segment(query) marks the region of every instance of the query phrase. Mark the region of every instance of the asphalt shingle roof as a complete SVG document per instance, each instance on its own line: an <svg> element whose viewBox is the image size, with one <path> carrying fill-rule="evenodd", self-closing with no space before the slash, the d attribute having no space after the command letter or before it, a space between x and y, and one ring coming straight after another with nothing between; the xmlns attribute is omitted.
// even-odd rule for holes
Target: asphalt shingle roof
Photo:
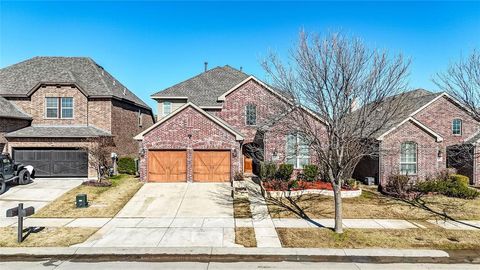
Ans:
<svg viewBox="0 0 480 270"><path fill-rule="evenodd" d="M95 97L113 97L132 102L142 107L149 108L145 103L94 61L90 58L86 57L35 57L1 69L0 70L0 95L7 96L27 96L39 83L63 83L67 84L74 83L78 85L88 96Z"/></svg>
<svg viewBox="0 0 480 270"><path fill-rule="evenodd" d="M30 116L24 112L13 103L0 96L0 117L10 118L25 119L31 119L31 116Z"/></svg>
<svg viewBox="0 0 480 270"><path fill-rule="evenodd" d="M111 134L107 132L92 126L30 126L5 134L5 137L24 138L84 138L104 136L111 136Z"/></svg>
<svg viewBox="0 0 480 270"><path fill-rule="evenodd" d="M158 96L161 97L188 97L188 101L196 104L200 106L216 106L221 105L217 102L217 98L250 76L227 65L222 67L216 67L187 80L165 89L152 95L152 97Z"/></svg>

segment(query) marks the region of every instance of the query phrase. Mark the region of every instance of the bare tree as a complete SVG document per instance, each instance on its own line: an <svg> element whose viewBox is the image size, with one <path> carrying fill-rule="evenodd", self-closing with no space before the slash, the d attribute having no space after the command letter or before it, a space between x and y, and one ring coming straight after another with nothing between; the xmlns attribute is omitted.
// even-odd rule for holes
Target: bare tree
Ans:
<svg viewBox="0 0 480 270"><path fill-rule="evenodd" d="M111 147L113 145L113 141L111 137L99 137L97 138L88 140L89 144L85 149L88 154L88 166L96 170L97 174L97 179L100 183L108 174L107 168L110 163Z"/></svg>
<svg viewBox="0 0 480 270"><path fill-rule="evenodd" d="M437 74L433 81L440 89L448 93L466 105L472 117L480 121L480 53L475 49L469 57L458 62L450 65L446 72L440 73Z"/></svg>
<svg viewBox="0 0 480 270"><path fill-rule="evenodd" d="M315 157L311 160L322 170L322 177L331 182L334 191L335 211L335 232L343 234L342 219L342 206L341 189L345 180L351 177L356 166L362 158L378 154L378 146L375 135L386 127L391 120L404 110L404 95L399 94L405 90L409 63L400 55L390 58L386 51L369 50L360 40L340 34L333 34L323 37L301 32L298 45L292 50L288 63L284 64L276 54L272 54L263 62L263 66L271 79L274 86L285 93L292 100L287 106L289 122L288 127L295 129L307 139ZM322 129L318 127L318 121L312 121L312 112L320 117L323 123Z"/></svg>

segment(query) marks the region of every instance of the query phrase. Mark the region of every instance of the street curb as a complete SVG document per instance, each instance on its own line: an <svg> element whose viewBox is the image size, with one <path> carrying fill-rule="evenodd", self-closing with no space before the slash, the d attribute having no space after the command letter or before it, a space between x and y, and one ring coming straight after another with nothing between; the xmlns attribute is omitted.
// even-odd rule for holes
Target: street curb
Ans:
<svg viewBox="0 0 480 270"><path fill-rule="evenodd" d="M196 262L215 262L268 261L272 262L287 261L322 262L397 263L467 263L480 264L480 250L463 250L453 251L410 249L325 249L293 248L173 248L92 248L80 247L50 248L0 248L0 261L32 261L48 259L79 261L146 261L169 262L189 261Z"/></svg>

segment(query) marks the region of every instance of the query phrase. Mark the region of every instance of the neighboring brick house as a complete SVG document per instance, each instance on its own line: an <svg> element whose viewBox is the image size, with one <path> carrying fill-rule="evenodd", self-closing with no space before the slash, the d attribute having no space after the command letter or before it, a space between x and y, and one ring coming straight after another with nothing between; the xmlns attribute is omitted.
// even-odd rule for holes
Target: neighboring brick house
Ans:
<svg viewBox="0 0 480 270"><path fill-rule="evenodd" d="M185 81L152 95L152 98L158 101L158 122L134 138L141 141L140 177L145 181L231 181L235 173L252 173L252 156L245 148L253 143L260 129L284 112L278 105L290 101L278 91L257 79L229 66L214 68ZM295 129L279 134L272 135L275 128L270 126L262 137L264 160L292 163L297 169L310 162L310 153L303 140L298 140ZM310 114L313 120L319 122L317 115ZM307 149L299 152L297 149Z"/></svg>
<svg viewBox="0 0 480 270"><path fill-rule="evenodd" d="M138 143L131 138L153 124L154 120L152 110L142 101L92 59L83 57L37 57L0 69L0 150L12 154L16 161L34 165L36 169L36 175L46 177L96 177L95 170L88 166L88 157L85 148L91 147L97 137L111 137L114 143L112 150L120 156L136 157L138 153Z"/></svg>
<svg viewBox="0 0 480 270"><path fill-rule="evenodd" d="M402 112L382 130L378 132L377 137L379 144L379 158L361 161L353 176L358 179L365 177L375 177L378 182L383 185L388 181L388 177L393 174L407 174L413 179L424 179L448 168L456 168L459 173L469 176L471 184L480 185L480 172L478 168L480 164L480 157L477 153L476 143L480 137L480 123L470 116L460 102L445 93L434 93L420 89L405 93L407 109ZM465 155L465 149L470 149L470 154ZM464 153L459 155L459 151Z"/></svg>

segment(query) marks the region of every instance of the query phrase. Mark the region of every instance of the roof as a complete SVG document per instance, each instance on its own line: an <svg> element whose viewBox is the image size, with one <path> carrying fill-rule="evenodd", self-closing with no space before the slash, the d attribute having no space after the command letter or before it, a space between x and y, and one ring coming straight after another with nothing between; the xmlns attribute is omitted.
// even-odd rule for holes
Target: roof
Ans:
<svg viewBox="0 0 480 270"><path fill-rule="evenodd" d="M134 137L135 140L143 140L144 135L146 134L171 118L188 107L192 107L193 108L211 120L216 123L235 136L237 140L243 140L244 138L243 134L242 134L236 130L224 121L217 117L212 114L208 113L193 103L192 102L188 102L162 119L139 134Z"/></svg>
<svg viewBox="0 0 480 270"><path fill-rule="evenodd" d="M0 69L0 95L5 96L28 96L42 84L54 83L55 84L74 84L78 86L82 92L89 97L107 97L114 98L130 102L150 110L150 108L139 98L118 81L102 67L90 58L86 57L35 57L25 61Z"/></svg>
<svg viewBox="0 0 480 270"><path fill-rule="evenodd" d="M422 89L417 89L412 91L411 91L400 94L386 99L383 106L390 106L392 102L402 102L401 110L395 114L385 126L375 133L377 138L382 139L385 135L393 130L408 120L408 118L412 116L438 98L445 93L435 93ZM379 113L378 117L383 117L383 113ZM372 116L372 121L375 121L375 116Z"/></svg>
<svg viewBox="0 0 480 270"><path fill-rule="evenodd" d="M0 117L8 118L25 119L33 119L29 115L24 112L18 107L13 103L0 96Z"/></svg>
<svg viewBox="0 0 480 270"><path fill-rule="evenodd" d="M27 127L5 134L5 137L26 138L86 138L107 136L111 136L111 134L107 132L92 126L46 126L31 126Z"/></svg>
<svg viewBox="0 0 480 270"><path fill-rule="evenodd" d="M201 107L208 106L219 106L222 104L217 101L220 96L248 78L248 75L227 65L222 67L216 67L187 80L165 89L152 95L152 98L173 98L177 97L188 98L188 101L193 103Z"/></svg>

